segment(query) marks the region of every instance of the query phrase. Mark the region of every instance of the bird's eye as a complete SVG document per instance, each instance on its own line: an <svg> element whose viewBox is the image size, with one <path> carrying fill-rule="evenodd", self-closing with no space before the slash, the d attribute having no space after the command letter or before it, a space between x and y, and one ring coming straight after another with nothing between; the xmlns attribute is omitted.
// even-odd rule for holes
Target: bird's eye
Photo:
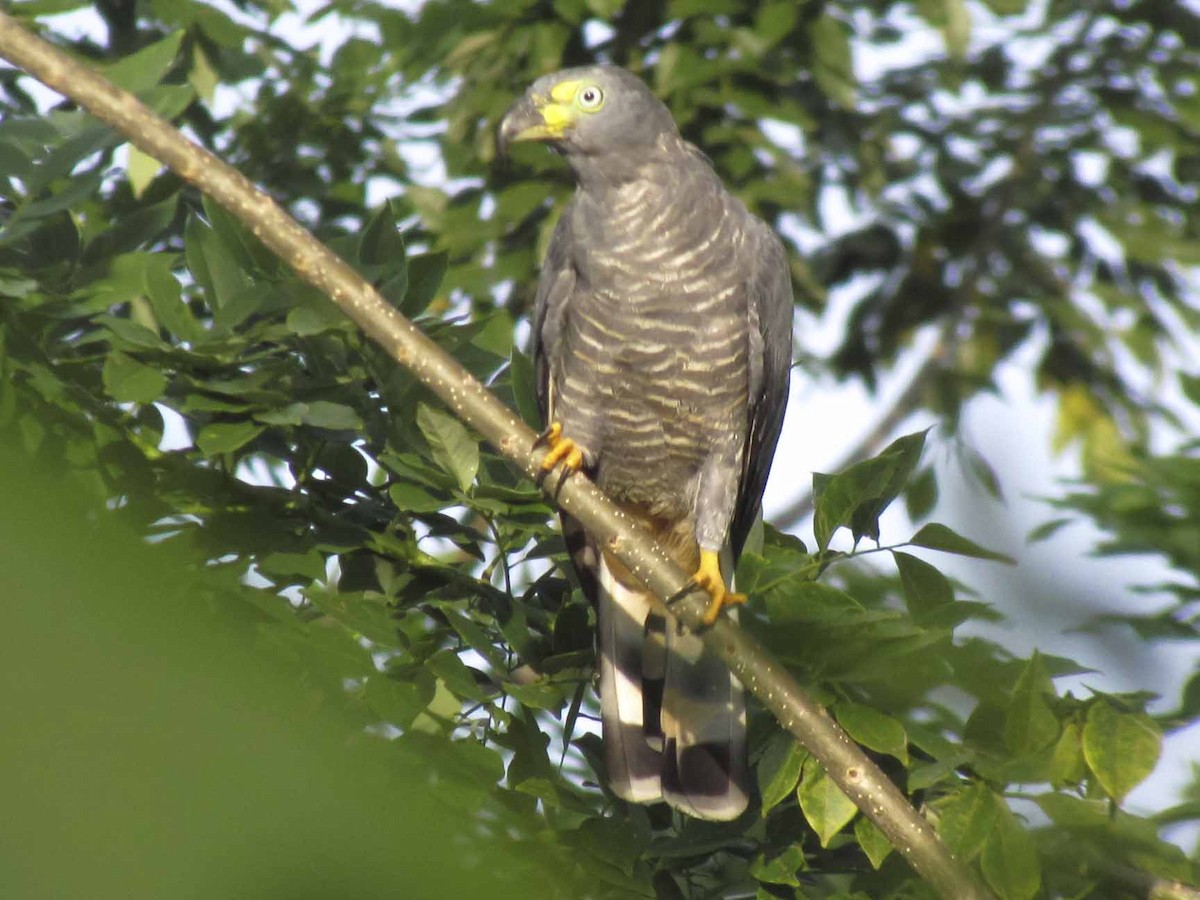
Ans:
<svg viewBox="0 0 1200 900"><path fill-rule="evenodd" d="M597 110L603 103L604 99L604 95L601 89L595 86L590 86L583 89L578 96L579 105L584 109L591 110Z"/></svg>

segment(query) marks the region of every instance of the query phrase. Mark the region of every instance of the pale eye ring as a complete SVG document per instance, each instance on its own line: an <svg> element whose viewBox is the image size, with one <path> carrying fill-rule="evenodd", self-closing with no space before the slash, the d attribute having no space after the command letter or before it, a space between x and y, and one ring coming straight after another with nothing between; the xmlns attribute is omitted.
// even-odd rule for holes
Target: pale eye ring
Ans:
<svg viewBox="0 0 1200 900"><path fill-rule="evenodd" d="M604 96L602 90L596 86L589 86L580 91L578 101L580 106L585 109L593 110L598 108L603 104Z"/></svg>

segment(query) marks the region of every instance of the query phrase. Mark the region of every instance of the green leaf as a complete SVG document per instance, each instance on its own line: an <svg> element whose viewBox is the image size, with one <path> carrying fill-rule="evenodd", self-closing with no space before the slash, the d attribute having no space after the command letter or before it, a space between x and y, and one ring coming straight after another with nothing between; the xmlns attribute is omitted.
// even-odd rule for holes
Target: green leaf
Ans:
<svg viewBox="0 0 1200 900"><path fill-rule="evenodd" d="M101 72L116 85L134 94L141 93L158 84L174 62L178 54L184 34L183 30L178 30L109 65L100 67Z"/></svg>
<svg viewBox="0 0 1200 900"><path fill-rule="evenodd" d="M836 719L855 741L873 750L891 755L908 764L907 738L904 727L898 720L871 707L849 701L841 701L835 707Z"/></svg>
<svg viewBox="0 0 1200 900"><path fill-rule="evenodd" d="M414 318L425 311L429 304L436 296L447 268L448 256L444 251L410 257L407 266L407 288L400 309L408 318Z"/></svg>
<svg viewBox="0 0 1200 900"><path fill-rule="evenodd" d="M289 330L301 336L309 336L331 330L345 328L349 325L347 317L332 301L304 287L299 286L289 291L296 300L297 305L290 309L287 315L286 323Z"/></svg>
<svg viewBox="0 0 1200 900"><path fill-rule="evenodd" d="M161 371L122 353L114 351L108 354L103 369L103 380L106 391L118 402L128 402L146 404L161 398L168 381Z"/></svg>
<svg viewBox="0 0 1200 900"><path fill-rule="evenodd" d="M1009 750L1016 756L1022 756L1044 749L1059 736L1059 724L1046 699L1054 697L1053 685L1047 672L1041 655L1035 651L1016 682L1006 711L1005 728L1005 742Z"/></svg>
<svg viewBox="0 0 1200 900"><path fill-rule="evenodd" d="M131 190L135 198L140 198L162 168L162 163L133 144L129 144L127 152L127 172Z"/></svg>
<svg viewBox="0 0 1200 900"><path fill-rule="evenodd" d="M907 608L915 620L919 623L928 621L937 613L954 602L954 591L949 581L938 569L921 559L899 551L892 551L897 565Z"/></svg>
<svg viewBox="0 0 1200 900"><path fill-rule="evenodd" d="M316 581L324 579L326 575L326 564L324 556L316 550L311 550L305 553L296 553L278 552L269 554L258 561L258 568L269 576L301 575L308 581Z"/></svg>
<svg viewBox="0 0 1200 900"><path fill-rule="evenodd" d="M996 820L998 801L990 789L981 782L963 788L937 804L937 831L954 854L961 859L968 862L974 859L982 850Z"/></svg>
<svg viewBox="0 0 1200 900"><path fill-rule="evenodd" d="M1076 722L1068 722L1064 727L1055 746L1051 760L1050 777L1052 786L1058 788L1079 784L1087 774L1087 765L1082 746L1082 730Z"/></svg>
<svg viewBox="0 0 1200 900"><path fill-rule="evenodd" d="M266 412L256 415L257 420L266 424L277 425L306 425L338 431L360 431L364 427L361 418L354 409L343 404L325 400L318 401L293 403L284 408Z"/></svg>
<svg viewBox="0 0 1200 900"><path fill-rule="evenodd" d="M884 833L867 816L859 816L854 823L854 832L856 840L873 867L878 870L892 851L892 845Z"/></svg>
<svg viewBox="0 0 1200 900"><path fill-rule="evenodd" d="M233 452L251 441L265 430L265 426L249 421L228 423L212 423L201 429L196 440L198 446L205 455Z"/></svg>
<svg viewBox="0 0 1200 900"><path fill-rule="evenodd" d="M933 467L926 467L910 481L905 490L904 496L906 508L909 517L914 523L927 516L935 506L939 495L937 480Z"/></svg>
<svg viewBox="0 0 1200 900"><path fill-rule="evenodd" d="M364 696L368 706L385 721L403 729L409 728L414 720L431 702L435 693L435 680L426 670L413 670L402 679L381 674L373 674L367 677Z"/></svg>
<svg viewBox="0 0 1200 900"><path fill-rule="evenodd" d="M470 488L478 471L480 460L478 444L459 421L447 413L420 402L417 412L417 424L429 444L434 457L443 468L455 477L461 490L465 492Z"/></svg>
<svg viewBox="0 0 1200 900"><path fill-rule="evenodd" d="M763 753L756 768L756 774L762 800L762 811L764 815L794 791L799 780L804 762L808 755L802 746L789 734L781 732L773 736Z"/></svg>
<svg viewBox="0 0 1200 900"><path fill-rule="evenodd" d="M400 511L415 514L435 512L451 504L450 500L446 497L434 495L419 485L409 482L397 482L390 486L388 490L389 496Z"/></svg>
<svg viewBox="0 0 1200 900"><path fill-rule="evenodd" d="M1013 558L997 552L991 551L960 535L948 527L939 523L929 523L921 528L909 541L910 545L937 550L963 556L1009 563L1014 563Z"/></svg>
<svg viewBox="0 0 1200 900"><path fill-rule="evenodd" d="M624 7L628 0L585 0L587 8L597 17L604 20L612 20Z"/></svg>
<svg viewBox="0 0 1200 900"><path fill-rule="evenodd" d="M510 373L511 387L517 410L524 422L531 427L536 429L541 427L540 416L537 406L535 376L532 361L528 355L514 347L510 359Z"/></svg>
<svg viewBox="0 0 1200 900"><path fill-rule="evenodd" d="M1160 756L1162 747L1162 733L1152 719L1142 713L1126 713L1118 710L1108 701L1101 698L1090 706L1083 731L1083 752L1088 765L1108 795L1119 802L1152 772Z"/></svg>
<svg viewBox="0 0 1200 900"><path fill-rule="evenodd" d="M381 266L390 268L398 264L404 266L406 247L389 203L384 203L368 221L365 228L361 234L358 246L358 257L361 262L370 266Z"/></svg>
<svg viewBox="0 0 1200 900"><path fill-rule="evenodd" d="M800 883L796 874L806 868L805 857L802 845L792 844L769 860L763 855L758 856L750 865L750 875L759 881L770 884L780 884L799 887Z"/></svg>
<svg viewBox="0 0 1200 900"><path fill-rule="evenodd" d="M1037 895L1041 885L1041 872L1037 849L1032 837L1021 825L1003 800L996 800L996 816L994 826L986 841L981 858L981 865L986 881L1002 900L1027 900Z"/></svg>
<svg viewBox="0 0 1200 900"><path fill-rule="evenodd" d="M432 655L425 663L426 667L451 691L458 697L479 702L486 701L486 696L477 683L471 668L466 665L457 654L450 650L442 650Z"/></svg>
<svg viewBox="0 0 1200 900"><path fill-rule="evenodd" d="M814 531L820 551L827 549L832 534L840 527L850 525L856 541L865 535L878 540L878 517L898 495L919 461L928 430L900 437L876 457L854 465L835 475L814 474Z"/></svg>
<svg viewBox="0 0 1200 900"><path fill-rule="evenodd" d="M816 833L822 847L827 848L830 841L856 814L857 808L815 760L810 758L804 766L802 779L797 794L801 808L807 820Z"/></svg>
<svg viewBox="0 0 1200 900"><path fill-rule="evenodd" d="M856 103L856 80L853 69L852 51L846 26L828 14L823 14L812 21L809 27L809 38L813 53L811 70L818 86L833 102L846 109L853 109Z"/></svg>
<svg viewBox="0 0 1200 900"><path fill-rule="evenodd" d="M248 285L241 267L233 254L210 225L197 216L191 216L185 230L185 255L189 271L205 292L206 298L215 310L219 311L221 307L246 290Z"/></svg>

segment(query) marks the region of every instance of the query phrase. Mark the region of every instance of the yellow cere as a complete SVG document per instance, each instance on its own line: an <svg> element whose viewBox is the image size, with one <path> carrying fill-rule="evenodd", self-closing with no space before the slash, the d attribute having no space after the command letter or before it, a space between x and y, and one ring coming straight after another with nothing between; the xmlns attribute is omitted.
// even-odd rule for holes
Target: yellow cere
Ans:
<svg viewBox="0 0 1200 900"><path fill-rule="evenodd" d="M546 127L554 131L560 131L577 120L573 108L555 103L543 107L540 112Z"/></svg>
<svg viewBox="0 0 1200 900"><path fill-rule="evenodd" d="M564 104L571 103L581 87L582 82L575 80L569 80L560 82L552 87L550 93L551 98L557 103Z"/></svg>

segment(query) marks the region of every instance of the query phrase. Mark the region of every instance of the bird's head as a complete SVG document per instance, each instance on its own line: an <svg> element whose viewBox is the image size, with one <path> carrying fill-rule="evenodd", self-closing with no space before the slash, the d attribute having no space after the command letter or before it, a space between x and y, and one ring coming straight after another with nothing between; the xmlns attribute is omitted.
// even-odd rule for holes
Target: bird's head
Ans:
<svg viewBox="0 0 1200 900"><path fill-rule="evenodd" d="M534 141L548 143L568 155L598 156L615 151L627 151L633 147L654 145L665 134L677 134L677 129L667 108L640 79L625 70L610 66L591 66L564 70L538 79L506 113L499 128L499 148L502 155L512 143Z"/></svg>

